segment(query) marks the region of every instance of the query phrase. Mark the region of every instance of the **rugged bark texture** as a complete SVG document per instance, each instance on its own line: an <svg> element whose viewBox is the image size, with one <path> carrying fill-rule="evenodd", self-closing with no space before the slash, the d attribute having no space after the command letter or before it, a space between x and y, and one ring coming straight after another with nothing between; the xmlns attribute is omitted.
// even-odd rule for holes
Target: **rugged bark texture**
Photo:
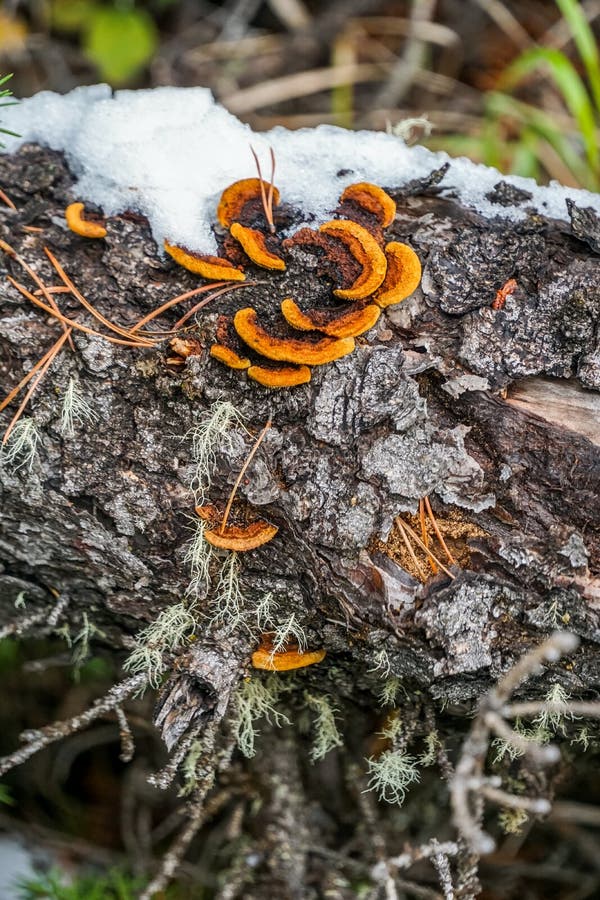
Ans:
<svg viewBox="0 0 600 900"><path fill-rule="evenodd" d="M302 719L304 691L326 694L344 715L344 749L332 755L329 776L306 765L307 737L296 730L268 733L257 763L235 762L238 781L249 778L265 804L246 830L243 847L258 846L251 897L283 896L353 896L356 874L324 864L318 850L338 851L349 837L368 864L385 854L385 841L402 843L409 833L382 810L367 812L352 762L374 751L368 735L382 728L377 698L387 677L401 678L403 716L425 735L435 715L437 729L454 747L473 703L519 655L561 624L583 638L577 654L530 682L522 697L541 697L557 681L573 696L594 697L600 685L598 608L600 604L598 501L600 473L600 372L598 223L573 205L573 228L528 213L520 225L482 219L443 193L443 172L395 194L399 212L389 237L411 243L425 264L422 287L412 299L389 311L349 357L314 370L311 384L287 390L266 391L207 356L218 314L311 291L310 260L298 252L285 274L259 272L264 283L218 299L199 314L194 332L204 348L181 367L168 363L168 343L151 350L131 350L75 334L76 354L65 349L31 403L43 440L33 469L1 469L0 586L2 622L15 618L14 599L24 590L32 613L49 605L51 588L70 598L67 616L76 628L84 611L123 659L135 633L184 596L191 575L184 559L193 507L189 430L216 400L231 400L256 433L269 417L274 422L241 488L241 496L280 528L275 541L243 557L240 584L250 606L272 593L282 622L294 611L314 648L327 647L327 661L296 676L292 707ZM47 243L85 295L111 319L126 325L198 281L160 256L143 220L125 216L110 220L106 241L87 242L66 230L62 218L72 179L59 155L30 146L0 161L1 181L19 210L0 209L0 234L51 284L51 271L41 248ZM159 718L172 745L224 709L257 641L257 631L211 629L200 621L196 641L173 653L173 671L162 694ZM59 325L31 307L3 280L0 369L6 393L59 336ZM459 565L421 582L393 520L402 513L408 522L428 495ZM212 502L226 499L252 440L236 429L219 454L209 495ZM58 429L61 395L74 374L98 418L65 439ZM518 284L501 309L491 308L497 292L511 278ZM439 773L420 788L421 802L435 802ZM26 282L20 266L4 255L0 269ZM64 312L81 317L77 302L67 295L58 297ZM246 883L239 857L231 863L240 884ZM498 184L498 207L507 202L507 186ZM212 585L199 605L209 610ZM24 232L23 225L43 227L43 233ZM441 810L437 833L448 832Z"/></svg>

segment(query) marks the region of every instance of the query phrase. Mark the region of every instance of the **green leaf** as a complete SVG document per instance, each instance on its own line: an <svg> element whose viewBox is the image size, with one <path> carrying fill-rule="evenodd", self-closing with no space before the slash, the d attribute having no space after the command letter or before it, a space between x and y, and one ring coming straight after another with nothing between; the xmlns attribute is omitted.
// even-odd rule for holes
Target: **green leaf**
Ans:
<svg viewBox="0 0 600 900"><path fill-rule="evenodd" d="M99 8L92 16L84 40L84 48L88 56L98 66L102 78L113 84L119 84L128 81L143 68L153 55L158 42L157 32L153 20L145 11L138 9Z"/></svg>
<svg viewBox="0 0 600 900"><path fill-rule="evenodd" d="M582 8L578 0L555 0L569 27L573 39L586 70L597 112L600 114L600 55L595 37Z"/></svg>
<svg viewBox="0 0 600 900"><path fill-rule="evenodd" d="M511 88L540 68L548 69L561 93L566 105L576 120L583 142L589 165L596 172L598 171L599 153L595 132L596 123L593 106L584 84L570 60L561 52L553 48L537 47L526 51L505 69L499 81L499 87Z"/></svg>

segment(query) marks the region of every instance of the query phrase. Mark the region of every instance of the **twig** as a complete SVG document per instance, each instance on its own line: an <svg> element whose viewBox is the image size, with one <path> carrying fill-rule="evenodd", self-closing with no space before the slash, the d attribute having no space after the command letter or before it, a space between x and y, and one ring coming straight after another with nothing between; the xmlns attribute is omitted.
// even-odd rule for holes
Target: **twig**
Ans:
<svg viewBox="0 0 600 900"><path fill-rule="evenodd" d="M9 439L13 429L19 420L31 397L42 380L65 342L71 337L72 329L68 328L55 343L51 349L45 356L44 361L38 373L5 431L2 441L3 447Z"/></svg>
<svg viewBox="0 0 600 900"><path fill-rule="evenodd" d="M235 745L235 738L230 737L219 755L219 759L216 765L209 762L213 757L212 748L214 741L211 746L211 752L205 754L206 762L202 776L198 779L192 802L189 807L190 815L188 820L161 861L160 869L150 883L140 895L139 900L150 900L167 886L180 866L188 847L204 821L206 814L205 798L214 785L217 773L222 771L229 766Z"/></svg>
<svg viewBox="0 0 600 900"><path fill-rule="evenodd" d="M95 337L101 338L115 344L133 347L149 347L154 345L150 342L140 340L126 340L107 335L90 328L73 319L65 316L61 313L53 308L45 304L11 276L7 276L7 280L24 296L28 299L36 306L55 318L59 321L75 329Z"/></svg>
<svg viewBox="0 0 600 900"><path fill-rule="evenodd" d="M427 553L430 566L432 570L433 574L437 574L437 567L431 555L428 551L429 543L429 537L426 524L425 506L424 499L419 499L419 519L422 539L427 549Z"/></svg>
<svg viewBox="0 0 600 900"><path fill-rule="evenodd" d="M411 545L405 530L405 524L399 516L396 521L401 533L403 540L411 558L419 576L423 581L427 581L427 575L421 566Z"/></svg>
<svg viewBox="0 0 600 900"><path fill-rule="evenodd" d="M116 706L115 712L119 726L120 739L121 743L121 750L119 758L122 762L127 763L131 761L135 753L135 745L132 732L125 714L121 706Z"/></svg>
<svg viewBox="0 0 600 900"><path fill-rule="evenodd" d="M565 714L571 717L581 717L600 718L600 701L569 701L566 703L556 703L540 701L532 701L508 705L502 708L501 714L509 718L537 716L541 713L551 713Z"/></svg>
<svg viewBox="0 0 600 900"><path fill-rule="evenodd" d="M130 332L132 335L149 322L161 314L165 311L183 301L199 294L204 293L218 287L226 286L228 282L223 281L201 286L186 292L166 302L139 320L136 324L131 327Z"/></svg>
<svg viewBox="0 0 600 900"><path fill-rule="evenodd" d="M503 676L495 687L482 699L478 713L465 740L450 786L450 793L454 822L458 830L472 852L478 855L490 853L496 847L493 839L483 831L480 821L483 810L481 786L487 783L483 772L492 729L505 739L514 740L512 730L500 724L502 720L501 716L509 698L522 682L539 670L544 662L556 662L562 655L572 652L578 645L578 637L566 632L556 632L548 639L525 655ZM546 762L556 759L557 748L551 746L543 748ZM520 746L526 754L536 745L532 742L523 742ZM538 760L541 748L537 747ZM565 706L560 704L562 712Z"/></svg>
<svg viewBox="0 0 600 900"><path fill-rule="evenodd" d="M92 706L82 713L75 716L70 719L54 722L40 729L23 731L20 739L26 742L25 746L11 754L0 759L0 777L13 768L23 763L37 752L50 744L82 729L101 716L121 705L123 701L142 688L146 681L146 677L143 673L131 677L113 686L103 697L96 700Z"/></svg>
<svg viewBox="0 0 600 900"><path fill-rule="evenodd" d="M50 290L37 274L15 250L8 244L0 239L0 248L19 264L33 280L56 314L60 312L58 306L55 301ZM71 349L76 350L71 336L69 342ZM63 321L62 326L66 332L66 325Z"/></svg>
<svg viewBox="0 0 600 900"><path fill-rule="evenodd" d="M68 595L61 595L51 611L49 612L47 608L39 612L26 617L20 618L0 629L0 640L13 636L17 637L21 636L35 626L45 621L48 629L54 628L68 604L69 600Z"/></svg>
<svg viewBox="0 0 600 900"><path fill-rule="evenodd" d="M17 211L17 207L14 203L2 189L0 189L0 200L8 207L13 211Z"/></svg>
<svg viewBox="0 0 600 900"><path fill-rule="evenodd" d="M272 421L269 419L260 433L252 449L247 457L241 470L236 480L228 500L221 525L219 531L223 534L235 496L244 475L271 425Z"/></svg>
<svg viewBox="0 0 600 900"><path fill-rule="evenodd" d="M73 295L84 307L89 312L102 324L110 330L121 336L131 340L134 336L128 330L110 321L85 298L68 276L58 261L46 245L44 251L59 276L63 282L70 290ZM147 346L152 346L154 342L145 338L139 338L139 341Z"/></svg>
<svg viewBox="0 0 600 900"><path fill-rule="evenodd" d="M178 331L197 311L205 306L210 302L225 294L238 289L255 286L267 283L262 281L255 282L246 282L234 284L228 283L227 286L216 292L198 303L189 310L177 321L173 327L173 332ZM209 287L217 287L223 283L216 282Z"/></svg>
<svg viewBox="0 0 600 900"><path fill-rule="evenodd" d="M446 544L443 536L439 528L428 497L424 497L424 502L428 517L431 522L437 537L450 563L455 565L456 561L449 550Z"/></svg>
<svg viewBox="0 0 600 900"><path fill-rule="evenodd" d="M426 546L413 529L402 519L402 525L407 531L416 543L427 553L432 557L439 568L453 580L457 577L451 573L432 552Z"/></svg>
<svg viewBox="0 0 600 900"><path fill-rule="evenodd" d="M269 148L270 152L272 168L268 194L266 194L260 164L257 153L250 144L250 149L254 158L259 178L262 205L269 227L271 233L275 234L275 229L273 217L273 202L275 163L275 156L272 147Z"/></svg>

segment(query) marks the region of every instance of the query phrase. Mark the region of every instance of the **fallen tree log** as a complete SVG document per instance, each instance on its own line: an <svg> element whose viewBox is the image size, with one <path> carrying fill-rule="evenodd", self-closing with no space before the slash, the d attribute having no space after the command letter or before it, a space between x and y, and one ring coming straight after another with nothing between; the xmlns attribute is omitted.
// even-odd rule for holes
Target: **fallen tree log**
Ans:
<svg viewBox="0 0 600 900"><path fill-rule="evenodd" d="M592 211L571 205L571 224L528 213L519 224L482 216L444 192L443 169L391 193L399 206L387 239L410 243L423 262L422 286L411 299L386 311L348 357L314 369L311 382L291 389L267 390L208 356L219 318L293 288L298 301L309 298L316 276L302 251L291 258L282 288L279 273L260 271L260 283L220 297L199 312L185 338L196 343L190 356L177 355L168 336L146 347L125 347L75 330L32 399L24 445L7 442L2 468L0 611L6 634L52 631L58 596L61 621L80 629L84 613L131 675L105 707L114 709L145 681L158 692L155 719L172 757L154 783L166 788L192 758L192 815L146 896L169 879L198 830L212 828L205 797L239 810L238 842L227 860L223 897L351 897L363 883L390 896L438 896L434 869L445 896L478 896L478 858L493 846L480 829L484 797L522 816L545 814L556 784L575 768L584 785L594 770L584 757L521 757L526 739L536 747L557 736L569 747L582 723L569 720L569 698L595 699L600 683L598 608L600 603L598 505L600 466L597 219ZM62 224L73 180L61 154L29 144L0 162L1 180L17 206L0 210L0 237L11 249L0 258L1 272L24 284L23 259L49 286L56 275L42 249L46 244L94 308L127 329L159 305L198 286L198 279L159 253L143 218L124 214L108 219L106 239L87 242ZM476 823L470 833L455 804L456 833L444 791L473 711L502 675L558 627L578 636L581 645L554 643L501 697L553 702L554 729L513 732L494 721L476 752L482 767L493 735L506 748L490 770L504 782L517 756L521 796L484 781L467 783L466 810ZM60 336L60 323L36 309L3 278L0 369L6 394ZM247 553L207 552L193 507L210 503L223 508L260 429L270 426L238 489L237 508L254 510L279 529L274 540ZM266 632L286 652L327 650L324 661L291 674L253 671L249 660ZM55 294L63 315L93 324L72 293ZM529 203L500 180L492 202ZM502 864L492 856L481 876L492 885ZM159 320L165 332L182 315L178 306ZM406 861L391 863L408 839L416 845ZM20 595L26 598L27 623L13 606ZM418 779L398 819L395 805ZM433 837L452 846L420 848ZM384 800L362 792L371 784Z"/></svg>

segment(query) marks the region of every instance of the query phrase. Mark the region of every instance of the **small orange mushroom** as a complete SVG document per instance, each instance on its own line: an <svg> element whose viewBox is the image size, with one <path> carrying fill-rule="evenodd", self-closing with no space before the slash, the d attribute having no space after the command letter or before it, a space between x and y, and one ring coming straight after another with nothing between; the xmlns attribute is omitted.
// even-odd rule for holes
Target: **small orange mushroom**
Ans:
<svg viewBox="0 0 600 900"><path fill-rule="evenodd" d="M286 298L281 305L281 311L289 325L299 330L317 330L330 336L341 338L356 337L371 329L376 323L382 310L375 304L357 304L348 310L334 308L310 310L303 312L292 298Z"/></svg>
<svg viewBox="0 0 600 900"><path fill-rule="evenodd" d="M277 527L262 520L258 520L245 526L227 525L224 529L204 530L203 535L206 541L216 548L242 552L249 551L265 544L272 540L278 531Z"/></svg>
<svg viewBox="0 0 600 900"><path fill-rule="evenodd" d="M399 303L412 294L419 284L421 279L421 264L419 258L412 248L406 244L398 242L390 242L384 247L388 266L386 276L380 288L372 299L382 308Z"/></svg>
<svg viewBox="0 0 600 900"><path fill-rule="evenodd" d="M351 254L359 263L362 267L362 272L353 284L349 288L341 289L336 289L332 292L340 298L350 300L362 299L372 294L381 284L385 278L387 267L386 257L373 236L364 228L356 223L349 220L332 220L320 226L320 231L326 234L339 239L345 244Z"/></svg>
<svg viewBox="0 0 600 900"><path fill-rule="evenodd" d="M74 232L81 236L89 238L104 238L107 234L106 228L100 223L87 220L84 217L84 204L80 202L75 202L68 205L65 210L65 217L68 227Z"/></svg>
<svg viewBox="0 0 600 900"><path fill-rule="evenodd" d="M167 253L180 265L192 272L210 280L218 281L222 280L245 281L244 273L227 260L219 257L197 254L164 241L164 247Z"/></svg>
<svg viewBox="0 0 600 900"><path fill-rule="evenodd" d="M256 199L261 200L261 179L255 177L240 180L232 184L224 190L217 208L217 216L221 225L229 229L233 223L238 220L242 213L245 205L250 201ZM277 188L273 187L273 203L278 206L281 197ZM265 191L269 189L270 184L262 180Z"/></svg>
<svg viewBox="0 0 600 900"><path fill-rule="evenodd" d="M266 358L278 361L296 363L303 365L319 365L336 360L354 351L355 344L352 338L337 339L328 336L312 339L308 336L304 339L289 337L283 338L272 336L259 324L256 311L250 307L238 311L234 318L234 326L237 333L248 346Z"/></svg>
<svg viewBox="0 0 600 900"><path fill-rule="evenodd" d="M388 227L394 220L396 213L396 203L382 188L370 183L362 182L350 185L345 189L340 198L341 202L352 201L370 213L376 216L380 224L384 228Z"/></svg>
<svg viewBox="0 0 600 900"><path fill-rule="evenodd" d="M209 349L210 356L214 358L233 369L248 369L251 364L248 358L240 356L233 350L221 344L215 344Z"/></svg>
<svg viewBox="0 0 600 900"><path fill-rule="evenodd" d="M304 667L318 663L323 660L326 654L326 650L322 649L317 651L301 652L297 649L279 652L275 652L261 645L252 655L251 660L254 668L270 671L287 671Z"/></svg>
<svg viewBox="0 0 600 900"><path fill-rule="evenodd" d="M300 385L309 382L311 378L311 372L307 365L299 365L299 366L283 364L275 367L268 367L256 365L250 366L247 371L248 376L255 381L263 386L273 388L291 387Z"/></svg>
<svg viewBox="0 0 600 900"><path fill-rule="evenodd" d="M264 268L282 271L286 269L285 261L280 257L268 250L265 236L259 230L246 227L236 222L231 227L230 232L233 237L238 241L249 258L258 265Z"/></svg>

